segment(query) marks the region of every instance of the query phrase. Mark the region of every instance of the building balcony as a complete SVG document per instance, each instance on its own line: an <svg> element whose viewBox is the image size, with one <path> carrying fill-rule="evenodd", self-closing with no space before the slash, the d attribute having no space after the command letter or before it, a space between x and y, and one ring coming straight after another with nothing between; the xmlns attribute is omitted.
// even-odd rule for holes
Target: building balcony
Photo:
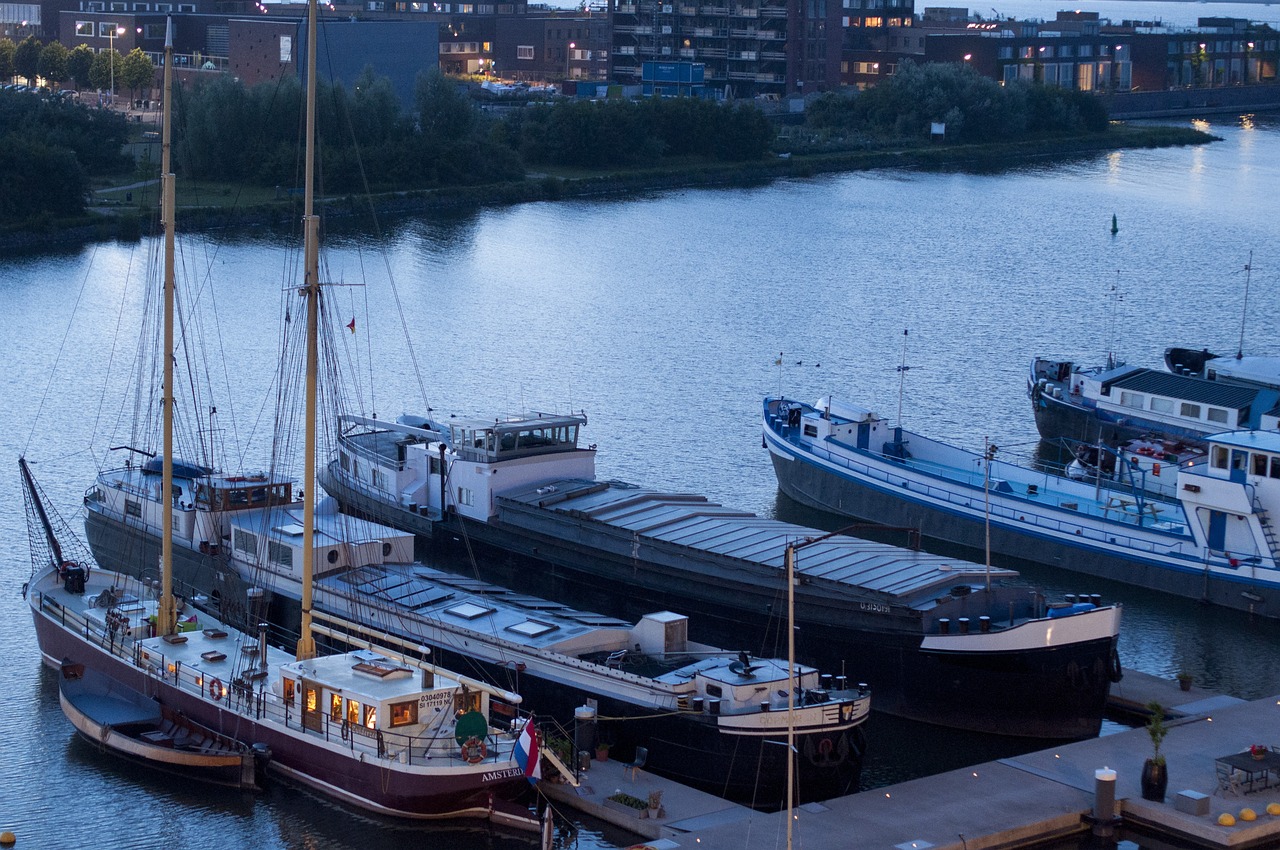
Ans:
<svg viewBox="0 0 1280 850"><path fill-rule="evenodd" d="M722 39L727 37L728 31L722 28L714 28L704 27L694 29L694 36L704 38L715 38Z"/></svg>
<svg viewBox="0 0 1280 850"><path fill-rule="evenodd" d="M696 58L696 53L695 49L689 48L682 48L679 52L679 57L686 59L692 59Z"/></svg>
<svg viewBox="0 0 1280 850"><path fill-rule="evenodd" d="M774 8L770 7L760 9L760 17L765 18L787 18L787 8Z"/></svg>
<svg viewBox="0 0 1280 850"><path fill-rule="evenodd" d="M755 7L733 7L731 14L736 17L753 18L759 18L759 9Z"/></svg>
<svg viewBox="0 0 1280 850"><path fill-rule="evenodd" d="M701 58L724 58L727 52L724 48L698 48L698 53Z"/></svg>
<svg viewBox="0 0 1280 850"><path fill-rule="evenodd" d="M779 61L786 61L786 55L784 52L776 51L763 51L759 53L762 60Z"/></svg>
<svg viewBox="0 0 1280 850"><path fill-rule="evenodd" d="M758 31L754 29L737 29L731 28L729 31L729 35L734 38L740 38L753 39L757 37Z"/></svg>
<svg viewBox="0 0 1280 850"><path fill-rule="evenodd" d="M622 15L635 15L638 7L634 4L619 4L615 9L615 14Z"/></svg>
<svg viewBox="0 0 1280 850"><path fill-rule="evenodd" d="M710 6L703 6L699 8L702 15L711 15L724 16L728 14L728 7Z"/></svg>
<svg viewBox="0 0 1280 850"><path fill-rule="evenodd" d="M680 6L678 11L681 16L696 16L698 13L698 8L695 6Z"/></svg>

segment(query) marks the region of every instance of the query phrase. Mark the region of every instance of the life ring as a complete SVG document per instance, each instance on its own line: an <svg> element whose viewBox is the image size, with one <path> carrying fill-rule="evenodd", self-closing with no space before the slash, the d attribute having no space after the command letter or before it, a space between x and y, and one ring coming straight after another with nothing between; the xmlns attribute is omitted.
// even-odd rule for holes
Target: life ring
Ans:
<svg viewBox="0 0 1280 850"><path fill-rule="evenodd" d="M473 736L469 738L461 747L460 753L463 760L473 764L481 762L487 755L487 747L485 742Z"/></svg>
<svg viewBox="0 0 1280 850"><path fill-rule="evenodd" d="M1118 653L1118 649L1113 648L1111 655L1108 671L1110 682L1117 683L1121 681L1123 674Z"/></svg>
<svg viewBox="0 0 1280 850"><path fill-rule="evenodd" d="M223 693L223 683L216 677L210 679L208 687L210 698L216 700L221 700Z"/></svg>
<svg viewBox="0 0 1280 850"><path fill-rule="evenodd" d="M59 579L64 582L70 570L78 567L77 562L70 560L62 561L59 567Z"/></svg>

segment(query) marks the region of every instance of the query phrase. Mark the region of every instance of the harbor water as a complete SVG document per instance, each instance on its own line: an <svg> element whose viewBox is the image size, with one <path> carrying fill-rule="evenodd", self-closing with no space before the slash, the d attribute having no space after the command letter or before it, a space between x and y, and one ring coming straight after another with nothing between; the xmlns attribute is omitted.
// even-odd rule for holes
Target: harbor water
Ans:
<svg viewBox="0 0 1280 850"><path fill-rule="evenodd" d="M1134 363L1157 365L1167 344L1276 354L1280 259L1272 215L1280 188L1280 121L1269 116L1217 117L1198 125L1222 138L1207 146L1129 151L981 171L882 171L790 180L753 188L665 192L623 200L538 204L384 223L383 236L347 233L335 222L326 237L326 276L339 327L360 316L344 343L359 363L351 403L362 412L491 415L527 410L586 410L600 476L706 495L717 502L805 524L837 528L840 520L806 511L780 497L758 432L761 398L780 391L809 399L831 393L901 419L909 428L978 449L988 437L1006 453L1034 454L1038 446L1024 383L1028 359L1043 354L1097 363L1111 350ZM532 840L470 825L454 829L390 823L355 813L281 783L252 798L210 790L122 766L74 736L58 709L56 681L40 664L21 587L30 569L15 458L25 453L57 508L80 526L82 495L130 419L131 326L140 309L150 239L0 259L0 362L7 394L0 412L5 594L0 594L0 673L8 707L0 721L6 781L0 785L0 829L13 829L23 847L411 847L528 847ZM210 233L182 239L185 297L203 304L223 467L265 468L279 320L291 302L284 256L295 242L292 233ZM1206 689L1252 699L1280 692L1276 623L1007 560L1053 592L1095 592L1126 605L1120 651L1125 666L1168 678L1185 669ZM876 786L1035 748L1032 742L969 738L875 716L863 783ZM629 837L587 823L566 845L588 848L627 843Z"/></svg>

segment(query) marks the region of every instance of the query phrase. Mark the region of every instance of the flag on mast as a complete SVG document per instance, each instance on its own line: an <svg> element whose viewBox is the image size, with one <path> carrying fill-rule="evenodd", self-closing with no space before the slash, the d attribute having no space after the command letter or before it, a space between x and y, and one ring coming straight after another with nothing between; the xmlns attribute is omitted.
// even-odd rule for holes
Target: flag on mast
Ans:
<svg viewBox="0 0 1280 850"><path fill-rule="evenodd" d="M356 321L354 315L352 319L346 326L350 331L354 334L356 330Z"/></svg>

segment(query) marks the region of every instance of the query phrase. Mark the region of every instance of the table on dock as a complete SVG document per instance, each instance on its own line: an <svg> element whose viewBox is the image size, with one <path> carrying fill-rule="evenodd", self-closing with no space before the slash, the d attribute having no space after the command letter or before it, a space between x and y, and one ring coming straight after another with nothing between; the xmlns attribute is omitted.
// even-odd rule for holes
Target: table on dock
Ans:
<svg viewBox="0 0 1280 850"><path fill-rule="evenodd" d="M1228 770L1234 770L1241 775L1240 783L1242 792L1248 793L1269 788L1272 772L1280 779L1280 753L1268 750L1256 757L1249 751L1238 752L1216 757L1215 763L1224 767Z"/></svg>

